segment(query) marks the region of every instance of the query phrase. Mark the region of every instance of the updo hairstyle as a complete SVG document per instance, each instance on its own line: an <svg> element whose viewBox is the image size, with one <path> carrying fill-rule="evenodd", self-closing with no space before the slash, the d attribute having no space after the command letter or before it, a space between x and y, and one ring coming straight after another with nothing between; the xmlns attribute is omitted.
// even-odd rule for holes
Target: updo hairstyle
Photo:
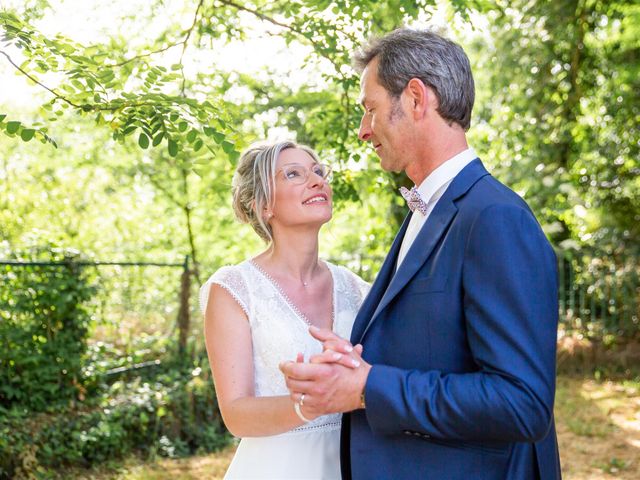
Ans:
<svg viewBox="0 0 640 480"><path fill-rule="evenodd" d="M237 168L232 181L233 207L236 217L243 223L249 224L264 241L269 244L273 242L272 228L264 216L265 209L273 209L275 202L275 178L277 171L277 159L282 151L293 148L302 150L309 154L315 162L319 164L319 157L310 147L289 141L285 141L272 144L255 144L249 147L240 157Z"/></svg>

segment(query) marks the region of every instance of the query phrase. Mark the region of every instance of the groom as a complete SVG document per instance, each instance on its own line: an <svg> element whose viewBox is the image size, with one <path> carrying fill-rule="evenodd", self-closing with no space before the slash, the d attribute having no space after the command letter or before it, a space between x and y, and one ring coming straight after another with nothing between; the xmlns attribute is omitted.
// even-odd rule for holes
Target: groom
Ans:
<svg viewBox="0 0 640 480"><path fill-rule="evenodd" d="M350 342L364 346L361 358L348 342L326 331L312 329L312 334L324 342L325 353L306 363L287 362L281 366L294 400L313 413L345 412L342 429L342 470L344 479L405 479L490 480L560 479L560 468L553 417L557 315L556 261L554 253L525 201L492 177L466 141L474 98L474 84L467 56L458 45L431 31L400 29L370 44L355 57L361 72L361 100L364 111L358 137L372 144L385 171L404 171L417 187L405 194L412 212L406 218L377 277L355 320ZM337 352L348 352L360 362L356 369L332 362Z"/></svg>

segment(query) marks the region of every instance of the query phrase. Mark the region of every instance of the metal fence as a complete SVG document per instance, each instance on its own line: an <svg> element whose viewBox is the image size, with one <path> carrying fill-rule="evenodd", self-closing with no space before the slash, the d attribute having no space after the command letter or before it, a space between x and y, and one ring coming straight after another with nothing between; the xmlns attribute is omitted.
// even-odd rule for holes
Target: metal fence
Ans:
<svg viewBox="0 0 640 480"><path fill-rule="evenodd" d="M610 334L628 336L640 334L640 260L637 254L615 255L610 253L593 251L566 251L556 250L558 262L559 288L559 312L561 327L567 331L575 331L590 335ZM373 280L383 261L382 257L362 255L356 255L335 259L335 263L342 264L369 281Z"/></svg>
<svg viewBox="0 0 640 480"><path fill-rule="evenodd" d="M185 349L194 306L189 303L192 293L189 261L188 257L181 263L145 262L72 262L78 266L96 269L96 280L99 284L101 292L96 300L97 313L96 334L99 338L117 338L122 342L129 336L162 332L167 337L178 328L180 349ZM588 334L616 334L634 337L640 330L640 263L637 255L616 255L590 251L585 252L557 251L559 280L559 304L560 320L565 330L581 331ZM359 274L371 282L383 261L381 257L357 254L333 260ZM0 265L7 265L26 268L30 266L60 266L61 262L36 262L0 261ZM177 272L168 275L167 270Z"/></svg>
<svg viewBox="0 0 640 480"><path fill-rule="evenodd" d="M559 296L560 319L567 330L575 330L590 334L611 334L627 336L635 336L640 330L640 264L638 256L633 254L619 255L591 251L581 252L564 251L558 252Z"/></svg>
<svg viewBox="0 0 640 480"><path fill-rule="evenodd" d="M0 267L16 269L37 269L46 271L71 265L79 268L90 278L90 282L98 287L97 293L91 301L93 318L89 340L90 346L97 354L106 358L115 355L122 358L112 358L107 362L118 367L112 369L115 375L134 369L152 367L158 364L165 351L176 347L181 353L186 350L188 334L191 324L192 308L190 304L191 274L189 256L181 263L140 261L124 262L102 261L38 261L0 260Z"/></svg>

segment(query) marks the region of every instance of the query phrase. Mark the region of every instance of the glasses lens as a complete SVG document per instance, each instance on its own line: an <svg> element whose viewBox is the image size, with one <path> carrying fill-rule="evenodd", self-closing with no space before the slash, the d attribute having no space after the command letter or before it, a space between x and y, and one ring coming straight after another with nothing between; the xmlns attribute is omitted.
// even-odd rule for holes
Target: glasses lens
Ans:
<svg viewBox="0 0 640 480"><path fill-rule="evenodd" d="M323 164L316 164L313 168L314 173L319 176L326 180L330 180L331 178L331 168L329 165Z"/></svg>
<svg viewBox="0 0 640 480"><path fill-rule="evenodd" d="M325 164L315 164L309 169L303 165L288 165L282 168L285 179L295 184L301 184L307 181L311 172L319 176L328 181L330 181L332 177L330 166Z"/></svg>
<svg viewBox="0 0 640 480"><path fill-rule="evenodd" d="M312 167L312 170L315 174L324 178L326 175L326 166L321 164L317 164Z"/></svg>
<svg viewBox="0 0 640 480"><path fill-rule="evenodd" d="M325 164L321 164L320 167L322 168L322 172L323 172L321 175L325 180L329 182L331 181L333 177L332 170L330 166Z"/></svg>
<svg viewBox="0 0 640 480"><path fill-rule="evenodd" d="M291 182L296 184L300 184L305 182L308 176L308 171L305 167L298 165L290 165L283 168L283 172L286 179Z"/></svg>

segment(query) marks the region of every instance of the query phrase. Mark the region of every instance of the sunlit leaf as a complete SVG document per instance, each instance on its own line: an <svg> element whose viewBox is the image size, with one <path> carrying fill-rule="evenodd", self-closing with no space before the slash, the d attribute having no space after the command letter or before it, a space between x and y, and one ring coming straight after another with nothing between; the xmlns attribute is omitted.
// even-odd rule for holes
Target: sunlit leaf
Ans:
<svg viewBox="0 0 640 480"><path fill-rule="evenodd" d="M29 141L34 137L35 131L34 129L26 129L26 128L22 130L20 135L22 140L25 141Z"/></svg>
<svg viewBox="0 0 640 480"><path fill-rule="evenodd" d="M141 132L138 139L138 144L141 148L146 149L149 147L149 138L146 134Z"/></svg>
<svg viewBox="0 0 640 480"><path fill-rule="evenodd" d="M177 156L178 150L178 144L174 140L170 139L168 141L168 151L169 155L173 157Z"/></svg>
<svg viewBox="0 0 640 480"><path fill-rule="evenodd" d="M21 122L17 121L9 121L11 122L7 122L5 129L7 133L11 134L15 134L18 130L20 128Z"/></svg>
<svg viewBox="0 0 640 480"><path fill-rule="evenodd" d="M224 139L225 139L225 135L219 132L215 131L214 131L212 135L214 139L215 142L219 144L223 143Z"/></svg>
<svg viewBox="0 0 640 480"><path fill-rule="evenodd" d="M221 144L223 151L228 154L232 153L235 149L235 148L234 144L225 140Z"/></svg>
<svg viewBox="0 0 640 480"><path fill-rule="evenodd" d="M163 132L159 132L153 139L152 144L154 147L160 144L162 141L164 137L164 133Z"/></svg>

